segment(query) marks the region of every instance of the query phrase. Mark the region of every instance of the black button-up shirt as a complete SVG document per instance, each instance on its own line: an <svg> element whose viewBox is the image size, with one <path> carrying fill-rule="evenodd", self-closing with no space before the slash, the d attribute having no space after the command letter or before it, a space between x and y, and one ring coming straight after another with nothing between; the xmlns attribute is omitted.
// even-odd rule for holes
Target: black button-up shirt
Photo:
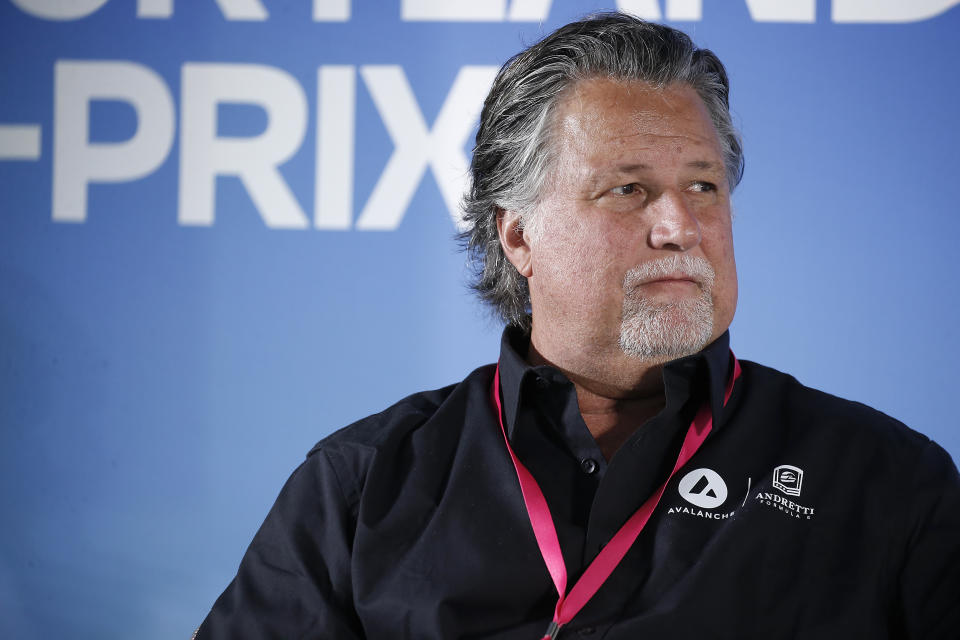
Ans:
<svg viewBox="0 0 960 640"><path fill-rule="evenodd" d="M703 402L710 405L715 427L701 449L672 480L644 532L596 595L561 633L560 638L957 638L960 621L960 480L949 456L929 440L869 408L805 388L790 377L749 362L726 407L722 400L730 363L726 334L699 354L668 363L662 371L667 404L659 414L641 426L607 463L583 422L572 382L553 368L525 364L526 337L509 330L504 334L500 361L505 420L512 447L539 483L552 511L571 586L605 543L669 475L688 425ZM493 366L486 366L450 388L416 394L321 441L291 477L243 559L237 575L199 630L197 640L259 638L495 638L525 640L541 638L558 598L536 544L514 470L503 441L492 400Z"/></svg>

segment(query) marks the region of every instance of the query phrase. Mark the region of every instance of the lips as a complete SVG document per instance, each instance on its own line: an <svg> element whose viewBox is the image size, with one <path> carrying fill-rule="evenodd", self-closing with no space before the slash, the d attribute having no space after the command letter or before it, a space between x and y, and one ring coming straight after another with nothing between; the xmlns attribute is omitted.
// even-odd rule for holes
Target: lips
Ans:
<svg viewBox="0 0 960 640"><path fill-rule="evenodd" d="M665 276L660 276L644 281L637 283L641 285L650 284L676 282L688 282L699 285L701 284L699 279L695 275L681 274L670 274Z"/></svg>
<svg viewBox="0 0 960 640"><path fill-rule="evenodd" d="M702 290L708 292L712 289L715 276L713 269L704 258L687 255L675 255L652 260L641 264L629 270L625 275L623 284L624 290L628 291L639 286L661 283L666 284L688 282L695 284Z"/></svg>

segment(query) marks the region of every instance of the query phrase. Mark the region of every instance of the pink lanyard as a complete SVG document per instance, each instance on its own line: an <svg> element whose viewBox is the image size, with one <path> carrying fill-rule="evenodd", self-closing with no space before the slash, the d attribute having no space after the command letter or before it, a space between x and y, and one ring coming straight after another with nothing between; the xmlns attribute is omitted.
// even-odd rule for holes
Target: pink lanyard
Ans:
<svg viewBox="0 0 960 640"><path fill-rule="evenodd" d="M568 623L595 594L624 557L646 524L660 500L667 485L675 474L696 452L712 429L712 418L709 403L705 402L700 408L688 429L676 463L668 478L651 497L646 500L601 550L570 591L566 592L567 574L555 527L545 497L533 476L519 460L512 449L506 431L500 394L499 363L493 380L493 396L506 445L516 470L527 511L541 554L559 595L553 619L541 640L554 640L562 626ZM733 374L727 383L724 398L725 406L741 373L739 362L733 357Z"/></svg>

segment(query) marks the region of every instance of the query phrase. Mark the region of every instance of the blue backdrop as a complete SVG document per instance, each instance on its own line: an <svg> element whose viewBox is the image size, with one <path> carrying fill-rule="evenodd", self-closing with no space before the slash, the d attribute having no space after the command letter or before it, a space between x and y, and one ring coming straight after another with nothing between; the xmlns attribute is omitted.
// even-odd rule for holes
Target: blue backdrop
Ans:
<svg viewBox="0 0 960 640"><path fill-rule="evenodd" d="M574 17L606 5L559 0L126 0L0 0L0 638L34 639L187 638L226 584L287 475L320 437L411 392L452 382L496 356L500 327L467 293L464 261L455 244L457 205L476 115L493 71L511 54ZM632 0L618 6L681 27L719 54L731 70L733 112L746 144L747 172L733 202L742 298L731 336L738 356L782 368L812 386L873 405L934 438L960 459L955 413L960 216L957 180L960 18L956 0L750 0L730 2Z"/></svg>

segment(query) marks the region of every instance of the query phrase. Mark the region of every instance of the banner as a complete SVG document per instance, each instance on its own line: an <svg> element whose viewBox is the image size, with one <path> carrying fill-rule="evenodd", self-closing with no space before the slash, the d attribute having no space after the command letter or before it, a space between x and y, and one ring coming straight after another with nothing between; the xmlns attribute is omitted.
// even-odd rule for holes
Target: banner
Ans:
<svg viewBox="0 0 960 640"><path fill-rule="evenodd" d="M477 115L496 70L510 56L566 22L596 10L617 8L676 26L719 55L730 72L732 113L745 141L746 174L733 199L741 301L730 333L736 354L789 372L811 386L874 406L938 441L958 460L960 445L952 404L960 339L955 328L960 292L954 242L960 233L960 200L955 195L960 0L743 0L624 0L614 5L563 0L0 0L0 501L0 636L22 639L188 638L226 584L285 479L317 440L418 390L445 386L498 357L500 326L468 291L469 273L455 239Z"/></svg>

